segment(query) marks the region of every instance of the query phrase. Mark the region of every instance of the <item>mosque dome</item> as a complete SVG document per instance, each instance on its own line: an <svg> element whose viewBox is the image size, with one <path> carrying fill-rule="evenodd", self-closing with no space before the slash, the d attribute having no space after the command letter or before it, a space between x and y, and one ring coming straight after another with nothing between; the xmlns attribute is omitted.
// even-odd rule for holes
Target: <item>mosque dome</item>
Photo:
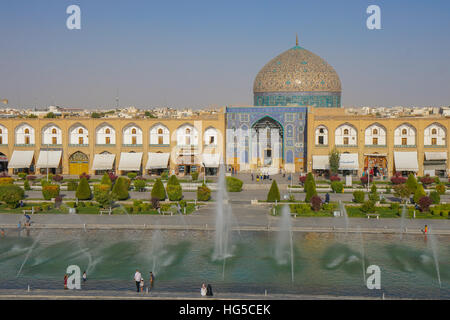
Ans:
<svg viewBox="0 0 450 320"><path fill-rule="evenodd" d="M296 46L282 53L270 61L260 70L255 79L253 89L254 93L255 105L298 105L322 107L340 107L341 83L338 75L332 66L328 64L325 60L313 53L299 46L297 41Z"/></svg>

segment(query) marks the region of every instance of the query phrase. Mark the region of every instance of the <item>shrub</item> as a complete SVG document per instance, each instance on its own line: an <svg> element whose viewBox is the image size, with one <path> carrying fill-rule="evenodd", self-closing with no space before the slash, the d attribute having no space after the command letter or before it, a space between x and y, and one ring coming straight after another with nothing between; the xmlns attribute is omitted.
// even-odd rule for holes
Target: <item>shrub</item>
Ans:
<svg viewBox="0 0 450 320"><path fill-rule="evenodd" d="M368 180L370 184L373 180L373 175L372 177L371 175L369 180L367 175L364 176L363 175L360 179L360 180L363 185L367 185L368 184Z"/></svg>
<svg viewBox="0 0 450 320"><path fill-rule="evenodd" d="M429 196L432 201L433 204L439 204L440 202L440 196L438 192L436 191L432 191Z"/></svg>
<svg viewBox="0 0 450 320"><path fill-rule="evenodd" d="M331 177L330 175L330 180L331 182L336 181L340 181L341 180L339 176L337 175L332 175Z"/></svg>
<svg viewBox="0 0 450 320"><path fill-rule="evenodd" d="M428 175L424 176L426 177L421 177L420 180L421 183L426 187L431 184L435 182L435 181L436 180Z"/></svg>
<svg viewBox="0 0 450 320"><path fill-rule="evenodd" d="M41 182L41 186L43 187L47 185L51 185L51 182L46 180L47 179L41 179L40 182Z"/></svg>
<svg viewBox="0 0 450 320"><path fill-rule="evenodd" d="M167 186L172 185L176 185L180 186L180 183L177 177L175 176L177 175L172 175L169 179L167 183Z"/></svg>
<svg viewBox="0 0 450 320"><path fill-rule="evenodd" d="M180 185L167 185L167 194L170 201L178 201L182 199L182 189Z"/></svg>
<svg viewBox="0 0 450 320"><path fill-rule="evenodd" d="M243 182L239 179L234 177L226 177L226 181L227 191L230 192L238 192L242 191Z"/></svg>
<svg viewBox="0 0 450 320"><path fill-rule="evenodd" d="M415 190L413 199L414 201L414 203L418 203L418 202L422 197L426 196L426 194L422 185L423 184L418 184ZM411 189L409 188L408 188L409 190Z"/></svg>
<svg viewBox="0 0 450 320"><path fill-rule="evenodd" d="M78 187L78 182L75 180L69 180L67 184L67 190L70 191L76 191Z"/></svg>
<svg viewBox="0 0 450 320"><path fill-rule="evenodd" d="M61 205L63 200L62 196L58 195L59 196L55 197L55 206L56 208L60 208Z"/></svg>
<svg viewBox="0 0 450 320"><path fill-rule="evenodd" d="M401 206L397 203L391 203L390 208L390 209L398 211L400 207Z"/></svg>
<svg viewBox="0 0 450 320"><path fill-rule="evenodd" d="M169 175L167 171L165 171L161 173L161 179L163 180L167 180Z"/></svg>
<svg viewBox="0 0 450 320"><path fill-rule="evenodd" d="M118 176L112 172L108 172L108 175L110 180L112 184L115 183L116 179L117 181Z"/></svg>
<svg viewBox="0 0 450 320"><path fill-rule="evenodd" d="M342 193L344 189L344 186L342 182L337 181L333 181L331 184L331 189L336 193Z"/></svg>
<svg viewBox="0 0 450 320"><path fill-rule="evenodd" d="M317 195L312 197L310 203L311 201L311 206L313 210L313 211L317 212L321 209L322 203L322 199L318 196Z"/></svg>
<svg viewBox="0 0 450 320"><path fill-rule="evenodd" d="M24 183L24 190L31 190L30 184L28 180L25 180Z"/></svg>
<svg viewBox="0 0 450 320"><path fill-rule="evenodd" d="M308 173L304 186L304 189L306 193L305 200L305 202L309 203L310 202L312 197L317 195L316 187L315 183L314 178L311 173Z"/></svg>
<svg viewBox="0 0 450 320"><path fill-rule="evenodd" d="M16 208L19 204L19 203L24 197L24 190L18 186L12 185L4 185L0 186L0 201L4 202L9 208Z"/></svg>
<svg viewBox="0 0 450 320"><path fill-rule="evenodd" d="M197 181L199 176L199 173L197 172L192 172L191 175L191 177L193 181Z"/></svg>
<svg viewBox="0 0 450 320"><path fill-rule="evenodd" d="M92 197L92 195L90 187L87 179L85 178L81 178L76 191L76 198L78 198L80 200L90 200Z"/></svg>
<svg viewBox="0 0 450 320"><path fill-rule="evenodd" d="M94 192L94 197L96 192L105 192L110 191L110 185L106 184L96 184L93 186Z"/></svg>
<svg viewBox="0 0 450 320"><path fill-rule="evenodd" d="M112 183L109 173L105 173L102 178L100 184L105 185L109 185L111 189Z"/></svg>
<svg viewBox="0 0 450 320"><path fill-rule="evenodd" d="M83 177L84 178L88 181L90 180L90 175L84 172L80 175L79 176L80 181Z"/></svg>
<svg viewBox="0 0 450 320"><path fill-rule="evenodd" d="M391 188L390 187L386 187L385 194L390 194L391 192Z"/></svg>
<svg viewBox="0 0 450 320"><path fill-rule="evenodd" d="M375 202L369 200L365 202L364 203L360 208L361 211L365 213L371 213L375 212L376 207L375 206Z"/></svg>
<svg viewBox="0 0 450 320"><path fill-rule="evenodd" d="M103 208L108 208L112 207L113 204L116 199L116 195L109 191L109 187L108 185L108 190L103 190L100 188L94 188L94 197L95 201L99 203L99 205ZM104 185L97 185L100 186L106 186Z"/></svg>
<svg viewBox="0 0 450 320"><path fill-rule="evenodd" d="M24 172L19 172L18 175L19 178L23 180L26 178L27 174Z"/></svg>
<svg viewBox="0 0 450 320"><path fill-rule="evenodd" d="M36 180L36 176L30 175L29 175L25 178L29 181L32 181Z"/></svg>
<svg viewBox="0 0 450 320"><path fill-rule="evenodd" d="M152 197L151 200L153 210L154 209L159 209L160 207L160 202L159 198Z"/></svg>
<svg viewBox="0 0 450 320"><path fill-rule="evenodd" d="M59 194L60 190L60 186L58 185L46 184L48 185L43 186L42 189L42 193L45 200L52 200L50 199L55 198L60 195Z"/></svg>
<svg viewBox="0 0 450 320"><path fill-rule="evenodd" d="M128 178L132 180L136 178L137 177L137 173L133 172L128 172L127 175Z"/></svg>
<svg viewBox="0 0 450 320"><path fill-rule="evenodd" d="M299 178L299 182L303 184L305 183L307 176L300 176Z"/></svg>
<svg viewBox="0 0 450 320"><path fill-rule="evenodd" d="M420 198L418 202L420 209L423 212L428 212L429 210L430 205L432 204L432 199L431 201L430 197L424 196Z"/></svg>
<svg viewBox="0 0 450 320"><path fill-rule="evenodd" d="M267 201L270 202L280 201L280 193L277 185L276 180L273 180L272 184L267 196Z"/></svg>
<svg viewBox="0 0 450 320"><path fill-rule="evenodd" d="M364 191L355 191L353 192L354 202L359 203L364 203L365 198L365 194Z"/></svg>
<svg viewBox="0 0 450 320"><path fill-rule="evenodd" d="M52 179L52 180L56 182L60 182L64 179L62 175L54 175Z"/></svg>
<svg viewBox="0 0 450 320"><path fill-rule="evenodd" d="M418 185L417 181L414 175L411 173L408 177L407 182L406 180L406 185L410 191L410 195L411 194L415 193L416 189L417 189ZM420 198L416 199L419 200L419 199ZM422 188L423 190L423 187Z"/></svg>
<svg viewBox="0 0 450 320"><path fill-rule="evenodd" d="M371 188L371 191L368 197L369 197L369 199L375 202L379 201L380 199L380 197L377 191L377 188L375 184L373 184Z"/></svg>
<svg viewBox="0 0 450 320"><path fill-rule="evenodd" d="M400 184L394 186L394 195L402 199L402 200L409 197L410 193L410 191L406 184Z"/></svg>
<svg viewBox="0 0 450 320"><path fill-rule="evenodd" d="M11 177L1 177L0 180L0 185L13 185L14 183L14 179Z"/></svg>
<svg viewBox="0 0 450 320"><path fill-rule="evenodd" d="M209 201L211 198L211 191L207 186L203 184L203 185L198 187L197 190L197 200L200 201Z"/></svg>
<svg viewBox="0 0 450 320"><path fill-rule="evenodd" d="M124 200L128 199L129 195L128 190L128 182L129 180L123 177L119 177L114 185L112 189L112 194L114 194L118 200Z"/></svg>
<svg viewBox="0 0 450 320"><path fill-rule="evenodd" d="M166 198L166 192L164 188L164 186L161 180L162 179L157 179L153 186L153 187L151 191L151 197L152 199L155 198L159 200L165 200Z"/></svg>
<svg viewBox="0 0 450 320"><path fill-rule="evenodd" d="M444 184L439 184L437 185L436 186L436 191L437 191L439 195L441 195L445 194L446 188Z"/></svg>
<svg viewBox="0 0 450 320"><path fill-rule="evenodd" d="M407 179L403 177L398 174L394 175L396 176L391 177L391 180L392 184L397 185L406 183Z"/></svg>
<svg viewBox="0 0 450 320"><path fill-rule="evenodd" d="M135 190L140 191L144 190L146 185L146 180L141 178L142 179L136 179L133 181L133 185Z"/></svg>

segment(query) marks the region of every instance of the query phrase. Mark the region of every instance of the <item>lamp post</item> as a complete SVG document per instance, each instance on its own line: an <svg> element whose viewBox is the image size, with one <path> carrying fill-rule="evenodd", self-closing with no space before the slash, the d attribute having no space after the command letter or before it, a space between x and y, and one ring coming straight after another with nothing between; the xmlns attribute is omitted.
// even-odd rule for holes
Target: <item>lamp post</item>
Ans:
<svg viewBox="0 0 450 320"><path fill-rule="evenodd" d="M203 184L206 185L206 166L204 162L202 162L203 168L204 166L204 171Z"/></svg>

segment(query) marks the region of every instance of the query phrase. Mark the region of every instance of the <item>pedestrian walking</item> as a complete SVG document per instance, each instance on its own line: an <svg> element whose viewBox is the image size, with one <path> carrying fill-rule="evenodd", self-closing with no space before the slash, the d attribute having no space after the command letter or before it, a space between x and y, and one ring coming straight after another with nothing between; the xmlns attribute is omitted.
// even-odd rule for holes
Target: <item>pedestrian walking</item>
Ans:
<svg viewBox="0 0 450 320"><path fill-rule="evenodd" d="M328 204L330 200L330 196L329 193L326 193L325 198L325 203L327 203Z"/></svg>
<svg viewBox="0 0 450 320"><path fill-rule="evenodd" d="M136 287L138 293L140 289L140 285L142 277L142 276L138 269L136 269L136 272L134 276L134 279L136 283Z"/></svg>
<svg viewBox="0 0 450 320"><path fill-rule="evenodd" d="M84 271L82 276L83 282L84 283L85 283L87 279L87 275L86 271Z"/></svg>
<svg viewBox="0 0 450 320"><path fill-rule="evenodd" d="M68 281L68 276L69 275L65 274L64 279L64 288L65 290L68 289L67 283Z"/></svg>
<svg viewBox="0 0 450 320"><path fill-rule="evenodd" d="M149 289L150 291L153 287L155 279L154 275L151 271L150 273L150 278L149 280L150 284Z"/></svg>

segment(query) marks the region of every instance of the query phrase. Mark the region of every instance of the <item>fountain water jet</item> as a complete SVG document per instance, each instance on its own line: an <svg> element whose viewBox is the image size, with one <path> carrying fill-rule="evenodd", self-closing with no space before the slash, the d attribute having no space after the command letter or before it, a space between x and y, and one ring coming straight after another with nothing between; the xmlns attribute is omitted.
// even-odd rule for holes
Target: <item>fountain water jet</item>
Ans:
<svg viewBox="0 0 450 320"><path fill-rule="evenodd" d="M276 245L275 250L275 258L278 264L283 265L287 264L290 258L291 270L291 278L292 284L294 281L294 268L293 245L293 241L292 228L290 208L287 204L282 207L282 211L281 218L279 224L279 231L277 237Z"/></svg>
<svg viewBox="0 0 450 320"><path fill-rule="evenodd" d="M401 219L400 224L400 237L401 241L403 239L403 235L405 231L405 219L407 211L407 208L405 203L402 209Z"/></svg>
<svg viewBox="0 0 450 320"><path fill-rule="evenodd" d="M437 241L435 237L430 227L429 236L428 234L429 240L428 244L432 251L438 280L439 286L441 289L441 281L439 265L438 256L438 250Z"/></svg>

